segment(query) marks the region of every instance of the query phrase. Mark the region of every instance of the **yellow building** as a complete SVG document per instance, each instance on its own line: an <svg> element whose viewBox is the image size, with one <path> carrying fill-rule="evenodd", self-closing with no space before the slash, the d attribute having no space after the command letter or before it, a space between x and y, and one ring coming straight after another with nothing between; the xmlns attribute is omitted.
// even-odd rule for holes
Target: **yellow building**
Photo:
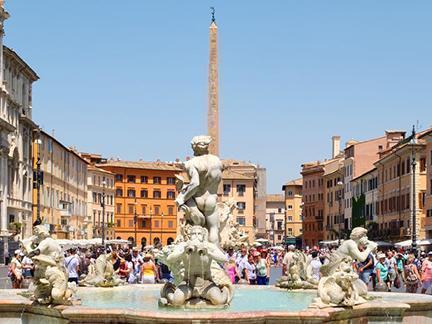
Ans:
<svg viewBox="0 0 432 324"><path fill-rule="evenodd" d="M344 161L343 156L332 160L324 166L324 173L323 177L324 189L324 208L323 229L324 233L323 238L325 240L333 240L343 238L344 220L344 212L343 197L344 187L343 183L344 173Z"/></svg>
<svg viewBox="0 0 432 324"><path fill-rule="evenodd" d="M432 130L427 131L418 137L425 142L426 148L425 146L426 164L426 191L425 196L424 209L426 217L425 222L426 239L432 239Z"/></svg>
<svg viewBox="0 0 432 324"><path fill-rule="evenodd" d="M87 225L87 162L77 153L73 150L63 145L52 136L40 130L34 133L35 140L33 144L33 165L35 172L33 187L33 222L37 219L38 213L42 221L57 238L71 238L76 239L85 238L88 230ZM37 182L38 164L40 159L40 189L38 190Z"/></svg>
<svg viewBox="0 0 432 324"><path fill-rule="evenodd" d="M237 207L233 213L236 220L239 225L241 230L248 234L250 244L254 241L255 237L254 220L254 188L255 178L252 174L239 172L229 168L223 170L221 183L222 189L220 196L222 202L233 200L237 203Z"/></svg>
<svg viewBox="0 0 432 324"><path fill-rule="evenodd" d="M286 244L296 244L296 237L300 242L301 246L301 238L303 234L302 206L302 192L303 182L302 177L288 182L281 187L284 192L285 202L286 224Z"/></svg>
<svg viewBox="0 0 432 324"><path fill-rule="evenodd" d="M425 140L420 136L424 133L419 133L413 137L412 135L392 147L380 152L380 159L374 164L377 169L378 175L378 191L377 220L379 228L379 236L383 240L397 241L411 239L412 232L415 225L418 240L426 238L425 223L424 200L426 192L426 148ZM416 162L414 173L412 163L414 158ZM416 223L413 222L413 211L416 216ZM415 186L413 186L413 173L415 176Z"/></svg>

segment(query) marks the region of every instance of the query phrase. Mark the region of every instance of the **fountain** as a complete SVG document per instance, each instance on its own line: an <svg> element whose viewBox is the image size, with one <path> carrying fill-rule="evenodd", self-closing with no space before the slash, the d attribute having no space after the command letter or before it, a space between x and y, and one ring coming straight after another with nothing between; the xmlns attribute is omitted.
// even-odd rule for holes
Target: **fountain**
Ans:
<svg viewBox="0 0 432 324"><path fill-rule="evenodd" d="M113 271L108 262L109 254L105 254L98 258L93 270L84 282L88 287L77 287L77 294L81 300L80 305L70 303L74 287L68 286L61 249L56 240L52 239L43 227L37 226L33 237L21 243L36 264L35 289L30 300L21 295L22 291L0 289L0 321L18 323L38 322L53 323L138 323L198 323L202 322L277 323L344 323L376 321L385 322L430 322L432 318L432 296L406 293L369 292L350 267L353 259L364 260L370 252L376 249L376 244L368 240L365 228L353 228L350 239L345 241L330 257L330 262L321 268L322 276L318 283L313 280L306 256L302 251L294 253L292 266L284 278L279 282L279 286L294 289L289 291L271 286L238 286L235 290L221 265L227 260L220 247L239 247L248 237L236 226L232 213L236 202L217 203L217 189L221 180L222 164L218 157L208 154L208 146L211 139L207 136L197 136L191 141L195 157L185 163L184 167L189 179L178 177L179 194L176 201L185 218L175 243L160 250L157 257L169 266L174 277L174 282L163 285L115 285L119 283L112 275ZM110 289L102 288L111 285Z"/></svg>

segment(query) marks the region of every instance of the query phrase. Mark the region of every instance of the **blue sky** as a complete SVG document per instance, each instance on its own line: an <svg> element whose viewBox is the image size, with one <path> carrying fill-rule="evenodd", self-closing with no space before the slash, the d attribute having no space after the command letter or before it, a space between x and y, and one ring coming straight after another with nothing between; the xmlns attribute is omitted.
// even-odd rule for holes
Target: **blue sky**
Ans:
<svg viewBox="0 0 432 324"><path fill-rule="evenodd" d="M215 6L219 35L221 157L253 161L267 167L268 193L278 193L285 181L299 176L301 162L329 157L331 153L331 135L341 135L343 143L352 138L360 140L383 135L385 129L410 129L413 123L425 128L432 125L432 1L288 1L207 1L81 0L69 1L47 0L40 1L10 0L5 4L12 17L6 22L5 44L16 50L37 72L41 78L34 86L33 99L34 120L48 132L55 128L55 136L66 145L73 145L82 151L99 152L105 156L133 160L172 160L191 155L189 143L192 136L206 132L209 6Z"/></svg>

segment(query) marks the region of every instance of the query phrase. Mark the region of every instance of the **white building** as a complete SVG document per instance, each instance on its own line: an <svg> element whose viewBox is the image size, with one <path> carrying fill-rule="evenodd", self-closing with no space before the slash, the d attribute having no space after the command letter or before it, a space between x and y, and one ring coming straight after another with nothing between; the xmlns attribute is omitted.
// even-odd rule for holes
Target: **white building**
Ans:
<svg viewBox="0 0 432 324"><path fill-rule="evenodd" d="M22 236L26 237L31 234L32 214L32 176L33 172L32 161L32 150L33 130L38 127L32 122L32 84L40 78L13 50L3 46L4 22L9 16L1 1L0 6L0 126L0 234L3 242L2 247L7 249L8 243L7 238L21 227Z"/></svg>

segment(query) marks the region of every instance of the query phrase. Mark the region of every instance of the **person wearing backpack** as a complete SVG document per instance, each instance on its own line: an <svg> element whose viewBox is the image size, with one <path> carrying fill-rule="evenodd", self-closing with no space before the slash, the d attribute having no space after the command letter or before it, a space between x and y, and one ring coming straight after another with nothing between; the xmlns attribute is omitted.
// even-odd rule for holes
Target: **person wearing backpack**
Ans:
<svg viewBox="0 0 432 324"><path fill-rule="evenodd" d="M407 260L407 263L404 267L404 275L405 279L406 291L408 293L416 293L419 285L420 280L420 276L417 268L414 262L415 258L413 255L410 255Z"/></svg>

